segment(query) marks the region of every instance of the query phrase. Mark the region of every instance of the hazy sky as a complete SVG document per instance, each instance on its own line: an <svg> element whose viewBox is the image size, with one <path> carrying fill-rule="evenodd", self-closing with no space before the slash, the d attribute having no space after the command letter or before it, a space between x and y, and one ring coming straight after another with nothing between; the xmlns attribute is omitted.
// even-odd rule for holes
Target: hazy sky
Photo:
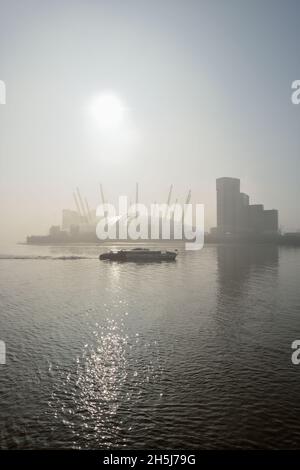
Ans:
<svg viewBox="0 0 300 470"><path fill-rule="evenodd" d="M300 228L299 200L300 106L291 104L291 83L300 77L300 33L299 24L300 2L291 0L214 0L131 0L0 0L0 78L7 83L7 104L0 107L0 192L1 240L22 240L26 234L47 232L49 224L60 223L61 208L74 208L72 192L77 185L93 207L99 200L98 182L102 181L108 199L114 201L119 194L127 194L134 199L135 181L140 181L141 199L166 201L169 184L174 183L174 197L185 200L188 189L192 188L193 202L205 202L207 229L215 223L215 178L222 176L241 177L242 190L250 194L251 202L264 203L266 208L279 208L280 222L287 229ZM94 96L106 90L116 93L126 109L126 118L122 127L108 137L94 130L88 110Z"/></svg>

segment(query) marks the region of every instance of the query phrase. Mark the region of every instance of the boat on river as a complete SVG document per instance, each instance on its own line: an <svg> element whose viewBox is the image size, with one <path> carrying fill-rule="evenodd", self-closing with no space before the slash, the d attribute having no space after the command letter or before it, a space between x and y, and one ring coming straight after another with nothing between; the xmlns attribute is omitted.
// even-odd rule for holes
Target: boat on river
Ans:
<svg viewBox="0 0 300 470"><path fill-rule="evenodd" d="M100 260L121 261L132 261L136 262L140 261L142 262L165 261L175 261L177 254L177 250L173 251L166 251L152 250L144 248L134 248L136 249L128 250L110 251L106 253L101 254L99 257Z"/></svg>

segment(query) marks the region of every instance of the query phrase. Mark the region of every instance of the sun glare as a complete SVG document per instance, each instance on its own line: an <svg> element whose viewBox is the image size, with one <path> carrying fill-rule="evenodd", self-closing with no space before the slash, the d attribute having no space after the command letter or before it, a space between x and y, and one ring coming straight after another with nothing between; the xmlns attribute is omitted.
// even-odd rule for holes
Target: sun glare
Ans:
<svg viewBox="0 0 300 470"><path fill-rule="evenodd" d="M119 127L122 123L124 119L125 109L122 102L115 94L106 92L99 95L94 98L91 103L90 109L91 115L98 127L102 130L112 130Z"/></svg>

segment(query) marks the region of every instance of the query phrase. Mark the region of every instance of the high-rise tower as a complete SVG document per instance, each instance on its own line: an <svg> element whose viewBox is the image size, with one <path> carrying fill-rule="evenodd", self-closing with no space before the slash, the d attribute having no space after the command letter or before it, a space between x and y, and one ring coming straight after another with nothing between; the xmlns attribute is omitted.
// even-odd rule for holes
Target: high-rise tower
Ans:
<svg viewBox="0 0 300 470"><path fill-rule="evenodd" d="M236 178L223 177L216 180L217 198L217 229L220 234L235 233L239 231L239 224L241 203L240 188L240 180Z"/></svg>

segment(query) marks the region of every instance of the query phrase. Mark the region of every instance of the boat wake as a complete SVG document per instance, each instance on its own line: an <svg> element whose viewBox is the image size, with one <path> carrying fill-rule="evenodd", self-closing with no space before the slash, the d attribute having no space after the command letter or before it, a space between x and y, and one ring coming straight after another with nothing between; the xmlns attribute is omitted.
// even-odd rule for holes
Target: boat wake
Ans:
<svg viewBox="0 0 300 470"><path fill-rule="evenodd" d="M64 260L74 260L93 259L97 259L96 257L78 256L74 255L66 256L50 256L44 255L46 256L30 255L0 255L0 260Z"/></svg>

